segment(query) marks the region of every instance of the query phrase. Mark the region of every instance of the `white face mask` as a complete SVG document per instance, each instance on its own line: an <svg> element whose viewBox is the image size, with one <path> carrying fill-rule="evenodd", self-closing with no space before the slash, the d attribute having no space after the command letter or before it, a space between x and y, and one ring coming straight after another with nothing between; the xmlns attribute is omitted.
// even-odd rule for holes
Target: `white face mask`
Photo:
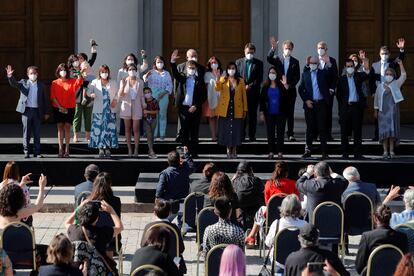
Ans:
<svg viewBox="0 0 414 276"><path fill-rule="evenodd" d="M152 98L152 94L151 93L147 93L143 96L147 99L151 99Z"/></svg>
<svg viewBox="0 0 414 276"><path fill-rule="evenodd" d="M189 60L191 60L195 62L199 61L198 60L197 57L193 56L192 58L191 56Z"/></svg>
<svg viewBox="0 0 414 276"><path fill-rule="evenodd" d="M79 61L74 61L72 64L73 67L78 67L79 65Z"/></svg>
<svg viewBox="0 0 414 276"><path fill-rule="evenodd" d="M156 68L159 70L163 69L164 65L164 63L162 62L156 62Z"/></svg>
<svg viewBox="0 0 414 276"><path fill-rule="evenodd" d="M316 64L310 64L309 66L311 71L313 71L317 69L318 67L318 65Z"/></svg>
<svg viewBox="0 0 414 276"><path fill-rule="evenodd" d="M291 50L289 49L284 49L283 51L283 55L287 57L290 56L291 52Z"/></svg>
<svg viewBox="0 0 414 276"><path fill-rule="evenodd" d="M29 74L28 76L30 81L35 82L37 79L37 74Z"/></svg>
<svg viewBox="0 0 414 276"><path fill-rule="evenodd" d="M322 48L321 48L317 50L319 56L323 56L326 52L326 50Z"/></svg>
<svg viewBox="0 0 414 276"><path fill-rule="evenodd" d="M352 75L354 72L354 68L352 67L347 67L346 70L347 74Z"/></svg>
<svg viewBox="0 0 414 276"><path fill-rule="evenodd" d="M134 64L134 60L130 59L127 59L126 61L126 65L129 65Z"/></svg>
<svg viewBox="0 0 414 276"><path fill-rule="evenodd" d="M394 77L391 75L386 75L385 77L385 81L389 83L393 81Z"/></svg>
<svg viewBox="0 0 414 276"><path fill-rule="evenodd" d="M191 76L195 75L196 70L194 69L187 69L187 73L190 77Z"/></svg>
<svg viewBox="0 0 414 276"><path fill-rule="evenodd" d="M61 70L59 73L60 76L62 77L66 77L67 73L65 70Z"/></svg>
<svg viewBox="0 0 414 276"><path fill-rule="evenodd" d="M218 69L218 64L216 63L212 63L211 66L212 69L214 70Z"/></svg>
<svg viewBox="0 0 414 276"><path fill-rule="evenodd" d="M235 75L236 71L235 69L228 69L227 72L229 76L233 77Z"/></svg>
<svg viewBox="0 0 414 276"><path fill-rule="evenodd" d="M389 55L385 54L386 55L381 55L381 61L386 62L388 61Z"/></svg>
<svg viewBox="0 0 414 276"><path fill-rule="evenodd" d="M249 53L245 55L246 59L249 60L253 59L254 55L250 53Z"/></svg>
<svg viewBox="0 0 414 276"><path fill-rule="evenodd" d="M277 75L274 73L269 73L269 75L268 76L271 81L276 80Z"/></svg>
<svg viewBox="0 0 414 276"><path fill-rule="evenodd" d="M108 78L109 74L105 72L104 72L100 73L101 80L102 79L106 80Z"/></svg>
<svg viewBox="0 0 414 276"><path fill-rule="evenodd" d="M131 77L135 77L136 75L136 71L134 70L129 70L128 72L128 76Z"/></svg>

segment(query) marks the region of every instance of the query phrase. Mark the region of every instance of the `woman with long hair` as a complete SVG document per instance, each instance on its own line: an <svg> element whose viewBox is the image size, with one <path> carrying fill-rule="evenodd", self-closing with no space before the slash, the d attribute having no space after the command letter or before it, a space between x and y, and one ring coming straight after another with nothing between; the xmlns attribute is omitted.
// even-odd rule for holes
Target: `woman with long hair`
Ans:
<svg viewBox="0 0 414 276"><path fill-rule="evenodd" d="M103 200L107 202L112 206L119 217L121 216L121 202L120 198L114 195L112 188L112 178L109 172L102 172L98 174L93 183L93 186L91 194L88 199L96 201L101 201Z"/></svg>
<svg viewBox="0 0 414 276"><path fill-rule="evenodd" d="M243 251L238 245L230 244L225 248L221 257L220 264L220 269L219 276L246 276L246 259L245 255Z"/></svg>
<svg viewBox="0 0 414 276"><path fill-rule="evenodd" d="M234 212L238 205L237 195L234 190L233 186L230 179L226 173L222 172L216 172L213 176L211 182L208 195L205 199L204 207L214 206L216 199L223 196L229 199L231 202L231 204Z"/></svg>

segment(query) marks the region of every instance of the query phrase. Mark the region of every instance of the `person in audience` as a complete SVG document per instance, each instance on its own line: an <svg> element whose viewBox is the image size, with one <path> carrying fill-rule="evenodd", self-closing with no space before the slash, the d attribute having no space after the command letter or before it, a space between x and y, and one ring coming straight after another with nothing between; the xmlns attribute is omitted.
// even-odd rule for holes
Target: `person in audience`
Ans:
<svg viewBox="0 0 414 276"><path fill-rule="evenodd" d="M349 182L348 186L342 195L342 202L345 200L346 196L354 192L359 192L364 194L368 196L372 203L374 208L381 203L381 199L379 193L375 184L361 181L359 172L355 167L349 166L343 172L343 177Z"/></svg>
<svg viewBox="0 0 414 276"><path fill-rule="evenodd" d="M221 244L234 244L238 246L244 251L244 233L242 228L232 222L231 222L230 218L232 213L232 205L230 200L226 197L222 196L215 200L215 207L214 211L219 218L218 222L212 225L207 226L204 233L203 240L203 251L206 255L210 249L216 245Z"/></svg>
<svg viewBox="0 0 414 276"><path fill-rule="evenodd" d="M306 215L309 221L312 217L313 211L317 206L319 204L326 201L331 201L341 206L341 198L342 194L346 189L348 184L347 180L338 174L333 172L330 167L324 160L314 165L308 165L306 172L296 181L296 186L300 193L307 196L306 211Z"/></svg>
<svg viewBox="0 0 414 276"><path fill-rule="evenodd" d="M246 246L250 247L254 246L256 241L255 239L256 235L260 229L264 224L266 219L267 205L269 200L273 195L284 194L295 194L299 198L300 194L295 185L295 181L288 178L288 167L287 163L283 161L280 161L275 164L275 168L272 174L272 178L266 182L264 194L264 198L265 206L261 206L256 213L254 219L254 224L252 229L246 238Z"/></svg>
<svg viewBox="0 0 414 276"><path fill-rule="evenodd" d="M204 207L210 207L215 206L215 201L221 197L225 197L231 202L233 211L234 211L233 215L235 216L236 209L238 208L238 199L233 187L230 179L226 173L219 171L214 174L212 178L208 195L205 199Z"/></svg>
<svg viewBox="0 0 414 276"><path fill-rule="evenodd" d="M93 188L93 183L95 179L100 172L100 170L98 166L94 164L89 164L85 169L84 175L85 179L85 181L75 186L74 197L75 197L75 201L76 203L78 197L82 192L86 192L87 191L91 192Z"/></svg>
<svg viewBox="0 0 414 276"><path fill-rule="evenodd" d="M374 216L374 221L376 229L369 231L363 233L361 237L357 254L355 261L355 268L359 274L366 274L366 268L369 256L374 249L379 246L385 244L389 244L393 245L397 247L405 254L408 250L408 243L407 236L403 233L398 232L394 230L390 227L391 211L389 207L383 204L377 207Z"/></svg>
<svg viewBox="0 0 414 276"><path fill-rule="evenodd" d="M1 249L0 250L0 276L13 276L14 274L12 266L12 263L7 254L5 250Z"/></svg>
<svg viewBox="0 0 414 276"><path fill-rule="evenodd" d="M221 257L220 264L220 269L219 276L246 276L246 257L243 251L238 245L230 244L225 248Z"/></svg>
<svg viewBox="0 0 414 276"><path fill-rule="evenodd" d="M64 63L58 64L55 74L57 79L52 82L50 90L50 98L52 102L54 119L57 122L59 149L59 157L63 157L68 158L69 156L70 132L74 117L76 102L76 91L82 86L83 82L82 76L78 71L77 78L70 78L68 68ZM65 139L65 149L63 142Z"/></svg>
<svg viewBox="0 0 414 276"><path fill-rule="evenodd" d="M255 213L264 203L263 200L263 196L264 186L261 179L253 174L253 169L250 162L245 161L241 161L238 166L236 173L232 180L234 190L237 195L238 203L238 207L240 210L239 218L240 218L244 229L250 228L253 226Z"/></svg>
<svg viewBox="0 0 414 276"><path fill-rule="evenodd" d="M400 213L392 213L392 215L390 221L390 226L394 228L396 226L400 224L408 222L412 220L414 220L414 189L410 187L410 188L405 191L403 195L403 201L405 209L405 210ZM387 205L390 202L395 199L400 197L401 196L400 192L401 188L398 186L394 186L392 185L388 194L384 199L383 204Z"/></svg>
<svg viewBox="0 0 414 276"><path fill-rule="evenodd" d="M200 192L206 194L210 193L209 192L210 184L213 176L218 170L217 166L214 163L210 162L206 164L205 165L203 169L201 178L192 182L190 185L190 192Z"/></svg>
<svg viewBox="0 0 414 276"><path fill-rule="evenodd" d="M143 123L147 139L148 149L148 157L152 159L157 158L153 146L155 138L154 136L157 128L158 116L160 109L159 103L157 99L153 97L151 87L144 87L144 91L143 89L145 99L146 107L143 112Z"/></svg>
<svg viewBox="0 0 414 276"><path fill-rule="evenodd" d="M300 228L300 232L298 237L301 247L301 249L295 252L292 252L287 258L285 264L285 268L284 275L289 276L301 276L303 270L307 269L307 262L328 262L332 266L335 271L337 271L337 275L346 276L351 275L345 268L338 256L332 252L319 247L319 231L316 226L310 224L306 224Z"/></svg>
<svg viewBox="0 0 414 276"><path fill-rule="evenodd" d="M74 250L72 245L69 239L62 233L55 236L52 240L47 250L47 262L52 265L41 266L39 270L39 276L82 276L83 274L79 269L71 265L73 258Z"/></svg>
<svg viewBox="0 0 414 276"><path fill-rule="evenodd" d="M407 276L414 275L414 253L410 253L412 252L405 254L398 264L393 275L394 276Z"/></svg>
<svg viewBox="0 0 414 276"><path fill-rule="evenodd" d="M300 219L302 216L302 211L301 204L298 198L295 194L290 194L285 197L282 202L280 209L280 219L273 221L271 225L267 235L265 241L266 246L271 250L270 256L273 256L273 246L275 238L278 232L286 228L291 227L296 227L300 228L308 224L305 220ZM284 265L278 263L277 266L276 273L283 273L284 269Z"/></svg>
<svg viewBox="0 0 414 276"><path fill-rule="evenodd" d="M112 178L110 173L106 172L100 172L96 177L93 183L93 187L91 193L91 194L88 198L89 200L98 201L106 201L115 211L118 216L121 217L121 202L120 198L114 195L112 188Z"/></svg>
<svg viewBox="0 0 414 276"><path fill-rule="evenodd" d="M168 250L170 242L168 229L160 226L155 226L146 232L144 246L137 250L134 255L131 262L131 272L140 266L144 265L149 264L155 265L161 268L167 275L176 276L181 275L176 264L173 260L168 254Z"/></svg>

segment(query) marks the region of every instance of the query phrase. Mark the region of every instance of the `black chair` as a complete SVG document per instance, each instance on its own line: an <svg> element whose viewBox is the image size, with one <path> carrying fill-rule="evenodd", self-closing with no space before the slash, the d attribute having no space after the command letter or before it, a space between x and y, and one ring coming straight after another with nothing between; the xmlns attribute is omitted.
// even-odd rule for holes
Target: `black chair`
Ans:
<svg viewBox="0 0 414 276"><path fill-rule="evenodd" d="M198 215L197 222L197 246L198 250L197 255L197 275L199 275L199 261L200 253L202 252L203 248L202 243L205 230L207 226L212 225L218 222L219 218L218 217L215 213L214 211L214 207L207 207L203 209L202 209Z"/></svg>
<svg viewBox="0 0 414 276"><path fill-rule="evenodd" d="M403 233L407 236L408 242L409 252L414 252L414 228L411 223L403 223L405 224L400 224L396 226L395 225L395 230L399 232Z"/></svg>
<svg viewBox="0 0 414 276"><path fill-rule="evenodd" d="M196 228L197 217L199 213L203 208L205 196L205 194L200 192L193 192L186 197L184 201L183 220L183 226L187 225L193 229L197 229ZM185 228L185 232L187 232L186 230Z"/></svg>
<svg viewBox="0 0 414 276"><path fill-rule="evenodd" d="M84 191L80 193L79 194L76 198L75 203L75 208L79 206L82 202L84 200L90 196L91 194L91 192L89 191Z"/></svg>
<svg viewBox="0 0 414 276"><path fill-rule="evenodd" d="M170 238L170 247L168 251L168 254L172 257L170 258L178 257L180 256L179 247L179 234L174 227L162 221L160 222L155 223L149 227L147 231L155 227L163 227L169 230L170 234L169 236ZM143 232L143 237L145 237L146 231L144 234Z"/></svg>
<svg viewBox="0 0 414 276"><path fill-rule="evenodd" d="M360 235L364 232L372 230L374 227L373 219L374 209L373 204L370 198L366 195L362 193L358 192L354 192L347 195L344 200L343 204L345 219L345 232L349 235Z"/></svg>
<svg viewBox="0 0 414 276"><path fill-rule="evenodd" d="M157 271L163 273L165 273L161 268L155 265L149 264L144 265L140 266L133 271L131 272L130 276L144 276L148 273L152 271Z"/></svg>
<svg viewBox="0 0 414 276"><path fill-rule="evenodd" d="M368 260L367 267L367 271L366 276L386 276L393 275L396 267L403 256L403 252L397 247L389 244L385 244L377 247L371 253Z"/></svg>
<svg viewBox="0 0 414 276"><path fill-rule="evenodd" d="M210 249L206 256L205 263L205 275L208 276L215 276L219 275L221 257L225 248L227 247L227 244L220 244L215 246Z"/></svg>
<svg viewBox="0 0 414 276"><path fill-rule="evenodd" d="M36 272L36 258L35 237L33 229L32 229L25 224L20 222L14 222L7 225L4 229L1 236L1 247L5 250L11 261L13 269L31 269Z"/></svg>
<svg viewBox="0 0 414 276"><path fill-rule="evenodd" d="M273 254L273 260L272 265L275 266L277 265L276 262L280 264L284 265L289 254L293 252L297 251L301 248L300 243L298 239L299 231L300 231L298 227L288 227L281 230L276 234L273 245L274 249Z"/></svg>

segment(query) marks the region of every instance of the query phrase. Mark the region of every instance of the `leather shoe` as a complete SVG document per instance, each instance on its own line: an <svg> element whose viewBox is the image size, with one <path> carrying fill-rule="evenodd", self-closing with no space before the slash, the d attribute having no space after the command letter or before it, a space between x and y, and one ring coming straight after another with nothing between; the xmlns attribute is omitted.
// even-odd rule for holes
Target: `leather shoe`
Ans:
<svg viewBox="0 0 414 276"><path fill-rule="evenodd" d="M311 153L308 149L308 151L304 151L306 152L302 155L302 158L307 158L311 157Z"/></svg>

